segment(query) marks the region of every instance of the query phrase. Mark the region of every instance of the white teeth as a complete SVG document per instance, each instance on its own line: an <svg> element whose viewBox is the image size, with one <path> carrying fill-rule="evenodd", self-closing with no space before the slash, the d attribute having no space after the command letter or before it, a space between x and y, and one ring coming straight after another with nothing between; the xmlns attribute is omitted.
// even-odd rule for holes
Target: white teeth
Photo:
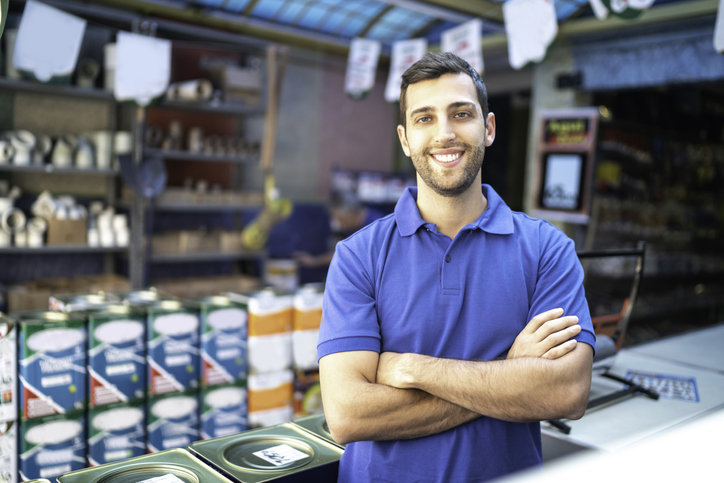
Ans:
<svg viewBox="0 0 724 483"><path fill-rule="evenodd" d="M443 162L449 162L453 161L457 159L461 156L462 153L455 153L457 154L441 155L433 155L436 160Z"/></svg>

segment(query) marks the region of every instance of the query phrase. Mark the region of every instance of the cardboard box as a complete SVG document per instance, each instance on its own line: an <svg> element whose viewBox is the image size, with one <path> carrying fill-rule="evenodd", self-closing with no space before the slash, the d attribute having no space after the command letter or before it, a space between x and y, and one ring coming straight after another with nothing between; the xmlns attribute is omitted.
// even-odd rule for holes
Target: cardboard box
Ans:
<svg viewBox="0 0 724 483"><path fill-rule="evenodd" d="M219 243L219 251L226 253L233 253L237 252L242 251L241 235L241 231L218 231Z"/></svg>
<svg viewBox="0 0 724 483"><path fill-rule="evenodd" d="M61 220L52 218L48 220L47 238L46 242L48 246L67 245L87 245L87 223L86 219L74 220Z"/></svg>

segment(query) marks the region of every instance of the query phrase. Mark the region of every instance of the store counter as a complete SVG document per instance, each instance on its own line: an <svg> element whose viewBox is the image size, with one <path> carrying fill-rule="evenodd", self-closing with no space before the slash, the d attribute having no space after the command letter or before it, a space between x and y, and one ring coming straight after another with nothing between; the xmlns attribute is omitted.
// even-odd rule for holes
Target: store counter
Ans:
<svg viewBox="0 0 724 483"><path fill-rule="evenodd" d="M724 345L724 326L718 326L621 351L610 373L622 377L633 377L635 381L658 392L661 396L656 400L640 395L631 395L588 410L582 419L574 421L563 420L571 429L567 435L547 423L542 423L544 462L584 450L615 451L693 420L724 407L724 355L721 349ZM623 388L623 384L598 375L593 376L590 399L610 394Z"/></svg>

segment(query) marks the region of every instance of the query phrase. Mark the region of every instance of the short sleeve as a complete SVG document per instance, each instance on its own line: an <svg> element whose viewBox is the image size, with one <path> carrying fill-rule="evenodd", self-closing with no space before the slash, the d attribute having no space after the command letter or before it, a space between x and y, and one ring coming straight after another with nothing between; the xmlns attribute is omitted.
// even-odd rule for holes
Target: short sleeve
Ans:
<svg viewBox="0 0 724 483"><path fill-rule="evenodd" d="M562 308L565 315L574 315L578 317L582 330L574 339L588 344L595 350L595 335L592 324L589 307L585 297L585 291L583 285L584 273L574 247L574 243L556 228L549 225L545 228L553 231L542 244L542 251L538 268L538 276L529 311L528 320L539 314L554 308Z"/></svg>
<svg viewBox="0 0 724 483"><path fill-rule="evenodd" d="M318 359L330 354L338 352L364 350L381 352L381 334L377 315L372 261L363 262L348 245L349 241L359 237L355 236L338 244L328 272L323 303L323 313L318 344Z"/></svg>

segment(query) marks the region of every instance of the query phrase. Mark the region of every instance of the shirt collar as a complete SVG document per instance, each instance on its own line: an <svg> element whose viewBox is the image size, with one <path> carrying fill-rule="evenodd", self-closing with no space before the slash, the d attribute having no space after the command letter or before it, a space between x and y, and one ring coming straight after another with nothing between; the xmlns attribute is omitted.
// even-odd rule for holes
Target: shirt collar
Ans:
<svg viewBox="0 0 724 483"><path fill-rule="evenodd" d="M469 225L491 234L505 235L514 233L513 226L512 211L490 185L482 184L482 191L488 202L486 210L476 221ZM400 235L405 237L415 234L419 228L427 223L422 219L416 203L417 187L407 187L396 205L394 212Z"/></svg>

